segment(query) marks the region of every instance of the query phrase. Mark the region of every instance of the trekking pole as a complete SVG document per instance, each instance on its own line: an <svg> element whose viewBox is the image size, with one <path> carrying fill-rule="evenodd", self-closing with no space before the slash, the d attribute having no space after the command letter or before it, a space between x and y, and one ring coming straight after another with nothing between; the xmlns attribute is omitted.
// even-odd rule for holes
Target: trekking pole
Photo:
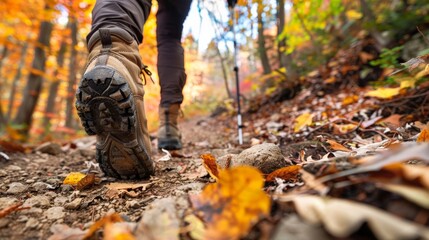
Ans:
<svg viewBox="0 0 429 240"><path fill-rule="evenodd" d="M235 26L235 13L234 8L237 2L237 0L228 0L228 7L230 11L231 23L231 29L233 34L234 56L234 67L233 69L235 73L236 83L237 105L237 115L238 133L239 145L243 144L243 140L242 127L243 129L241 112L240 95L240 89L239 72L237 56L238 54L236 37Z"/></svg>

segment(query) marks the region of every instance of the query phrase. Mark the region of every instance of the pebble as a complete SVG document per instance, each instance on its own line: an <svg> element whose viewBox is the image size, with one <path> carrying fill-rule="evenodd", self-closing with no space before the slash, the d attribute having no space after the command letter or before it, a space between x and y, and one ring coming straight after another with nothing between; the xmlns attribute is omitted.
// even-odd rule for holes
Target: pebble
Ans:
<svg viewBox="0 0 429 240"><path fill-rule="evenodd" d="M34 191L39 192L47 190L49 185L47 183L41 182L35 182L32 186L32 189L33 187Z"/></svg>
<svg viewBox="0 0 429 240"><path fill-rule="evenodd" d="M10 222L10 220L6 218L1 218L0 221L0 228L2 228L7 227L7 226Z"/></svg>
<svg viewBox="0 0 429 240"><path fill-rule="evenodd" d="M48 218L46 219L54 220L62 218L65 216L64 207L52 207L50 208L44 212L44 216Z"/></svg>
<svg viewBox="0 0 429 240"><path fill-rule="evenodd" d="M57 197L57 194L56 193L52 191L49 191L44 193L45 195L50 197L53 198Z"/></svg>
<svg viewBox="0 0 429 240"><path fill-rule="evenodd" d="M77 210L80 206L82 202L83 199L81 198L77 198L75 199L71 202L70 203L66 203L64 206L65 209L70 210Z"/></svg>
<svg viewBox="0 0 429 240"><path fill-rule="evenodd" d="M61 192L70 192L74 190L72 186L67 184L65 185L61 185Z"/></svg>
<svg viewBox="0 0 429 240"><path fill-rule="evenodd" d="M38 196L34 196L26 200L23 205L25 206L34 207L45 207L50 205L50 199L48 196L40 195L36 195Z"/></svg>
<svg viewBox="0 0 429 240"><path fill-rule="evenodd" d="M7 176L7 172L4 170L0 170L0 177L2 177Z"/></svg>
<svg viewBox="0 0 429 240"><path fill-rule="evenodd" d="M34 218L29 218L26 223L25 228L26 229L34 229L38 227L39 221L38 219Z"/></svg>
<svg viewBox="0 0 429 240"><path fill-rule="evenodd" d="M25 192L28 188L28 186L19 182L13 182L8 185L9 189L5 192L11 194L16 194Z"/></svg>
<svg viewBox="0 0 429 240"><path fill-rule="evenodd" d="M33 179L29 179L24 182L27 184L31 184L35 182L35 180Z"/></svg>
<svg viewBox="0 0 429 240"><path fill-rule="evenodd" d="M46 183L53 185L57 185L61 184L62 181L60 179L56 178L51 178L45 181L48 182Z"/></svg>
<svg viewBox="0 0 429 240"><path fill-rule="evenodd" d="M58 155L61 153L63 153L63 150L62 150L60 145L56 143L51 142L47 142L37 147L35 150L36 151L43 153L45 153L53 155Z"/></svg>
<svg viewBox="0 0 429 240"><path fill-rule="evenodd" d="M24 215L22 215L16 220L14 221L19 222L26 222L28 219L28 217Z"/></svg>
<svg viewBox="0 0 429 240"><path fill-rule="evenodd" d="M17 202L18 200L17 198L7 197L3 197L1 198L0 199L0 208L3 208L11 205Z"/></svg>
<svg viewBox="0 0 429 240"><path fill-rule="evenodd" d="M43 213L43 210L40 208L36 207L32 207L29 209L23 210L22 213L25 214L30 214L39 215Z"/></svg>
<svg viewBox="0 0 429 240"><path fill-rule="evenodd" d="M68 200L68 198L63 196L58 196L60 197L56 197L54 200L54 204L57 206L63 206Z"/></svg>
<svg viewBox="0 0 429 240"><path fill-rule="evenodd" d="M6 170L13 171L18 171L22 170L22 168L18 166L14 165L8 165L10 166L6 167Z"/></svg>
<svg viewBox="0 0 429 240"><path fill-rule="evenodd" d="M140 205L138 201L136 200L130 200L132 201L127 201L126 203L126 207L129 208L133 208L135 209L139 207Z"/></svg>

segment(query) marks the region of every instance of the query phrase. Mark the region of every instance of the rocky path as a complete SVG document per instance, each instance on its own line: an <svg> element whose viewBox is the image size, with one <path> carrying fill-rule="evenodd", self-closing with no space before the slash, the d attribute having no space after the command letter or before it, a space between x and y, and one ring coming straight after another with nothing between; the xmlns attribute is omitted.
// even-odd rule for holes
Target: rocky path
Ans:
<svg viewBox="0 0 429 240"><path fill-rule="evenodd" d="M200 191L209 178L202 179L201 177L208 174L201 164L200 154L210 152L217 156L225 155L229 152L240 151L231 146L233 135L229 130L217 125L216 121L209 119L197 119L182 124L185 150L175 153L169 158L165 152L155 152L154 158L156 162L156 176L147 181L116 181L112 179L101 177L100 182L82 191L76 191L69 185L62 184L66 176L72 172L93 172L100 176L100 172L95 163L95 139L91 137L80 139L61 148L49 144L45 149L28 154L16 153L9 156L10 160L0 159L0 209L21 202L27 209L16 212L0 219L0 239L47 239L53 235L53 231L66 232L67 227L74 229L86 229L103 216L109 213L117 212L130 223L138 223L142 218L143 214L153 202L163 198L167 202L171 201L171 197L185 196L189 191ZM149 215L158 214L148 211Z"/></svg>

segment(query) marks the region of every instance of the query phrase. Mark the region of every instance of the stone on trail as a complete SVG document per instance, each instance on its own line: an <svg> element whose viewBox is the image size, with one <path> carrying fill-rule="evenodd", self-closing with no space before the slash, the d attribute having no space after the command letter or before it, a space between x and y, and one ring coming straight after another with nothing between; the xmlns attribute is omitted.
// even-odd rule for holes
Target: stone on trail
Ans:
<svg viewBox="0 0 429 240"><path fill-rule="evenodd" d="M22 193L28 190L28 186L19 182L13 182L9 184L9 188L6 192L6 193L11 194L17 194Z"/></svg>
<svg viewBox="0 0 429 240"><path fill-rule="evenodd" d="M64 208L62 207L52 207L50 208L44 212L44 216L51 220L54 220L62 218L65 216Z"/></svg>
<svg viewBox="0 0 429 240"><path fill-rule="evenodd" d="M290 165L285 159L281 152L281 149L277 145L270 143L265 143L253 146L243 151L237 155L233 154L229 154L222 157L218 159L218 164L223 167L227 167L228 157L230 162L229 167L244 165L252 166L258 168L263 174L268 174L280 168Z"/></svg>
<svg viewBox="0 0 429 240"><path fill-rule="evenodd" d="M34 196L28 199L24 202L23 207L45 207L50 205L50 200L48 196L38 195L36 196Z"/></svg>
<svg viewBox="0 0 429 240"><path fill-rule="evenodd" d="M60 145L56 143L51 142L47 142L39 146L34 150L37 152L46 153L52 155L58 155L64 152L62 150Z"/></svg>

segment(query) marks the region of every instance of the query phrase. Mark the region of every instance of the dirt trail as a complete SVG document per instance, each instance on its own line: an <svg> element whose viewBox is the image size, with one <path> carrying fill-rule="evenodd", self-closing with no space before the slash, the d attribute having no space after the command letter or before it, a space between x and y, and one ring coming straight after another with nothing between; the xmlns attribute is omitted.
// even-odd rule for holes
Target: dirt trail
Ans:
<svg viewBox="0 0 429 240"><path fill-rule="evenodd" d="M71 172L79 172L87 170L95 161L94 138L88 138L81 141L85 144L91 144L85 149L69 149L57 155L36 152L29 154L10 154L10 160L0 159L0 209L18 202L23 202L25 206L32 206L29 209L13 213L0 220L0 239L46 239L52 235L50 228L56 224L65 224L73 228L87 228L95 221L107 213L118 212L128 221L138 222L147 205L157 199L175 195L179 191L184 192L201 189L204 184L204 180L199 178L206 174L199 157L201 153L210 152L218 156L233 151L230 143L234 135L232 131L218 125L219 123L212 119L206 118L201 118L183 122L180 126L182 130L185 149L177 153L168 161L161 161L166 154L162 152L156 152L154 156L156 163L156 175L148 181L118 181L102 177L100 183L81 191L76 191L69 185L62 184L65 177ZM126 184L126 189L115 190L106 186L112 183L121 183ZM96 173L97 169L93 165L90 170Z"/></svg>

